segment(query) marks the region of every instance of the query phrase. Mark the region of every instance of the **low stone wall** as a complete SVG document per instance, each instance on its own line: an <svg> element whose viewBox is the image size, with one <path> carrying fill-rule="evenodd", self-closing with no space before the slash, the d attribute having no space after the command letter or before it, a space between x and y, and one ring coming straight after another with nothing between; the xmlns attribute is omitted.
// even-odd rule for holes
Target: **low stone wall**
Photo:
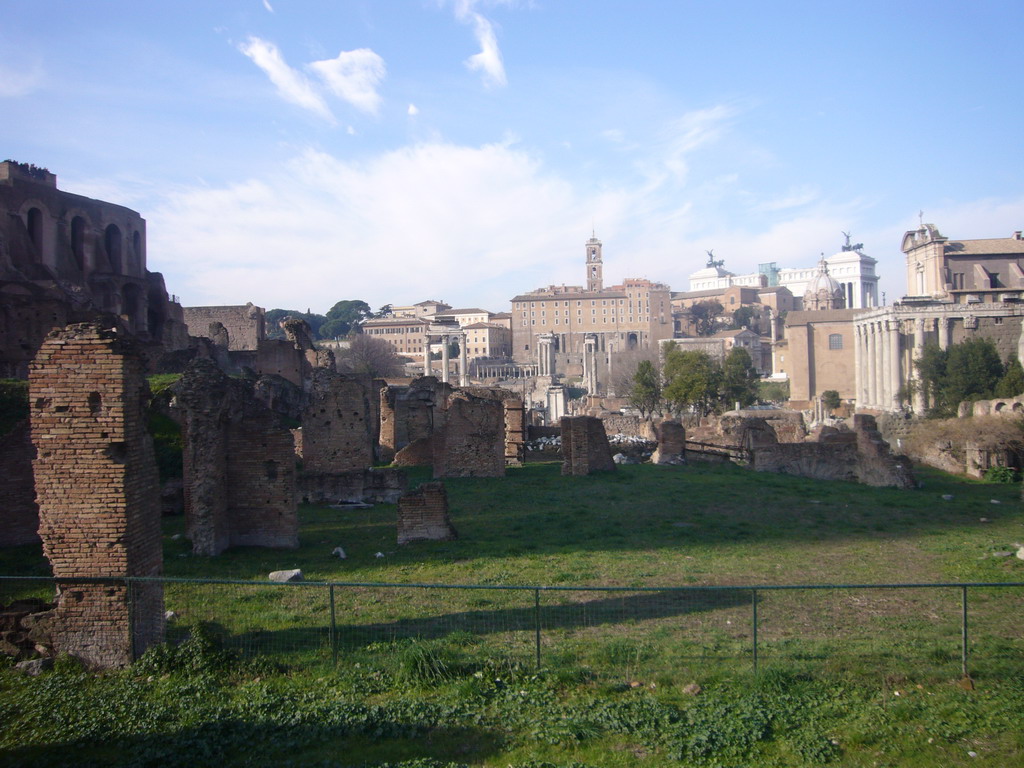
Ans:
<svg viewBox="0 0 1024 768"><path fill-rule="evenodd" d="M408 486L407 474L399 468L387 467L336 473L300 473L298 479L299 496L304 502L325 504L336 503L396 503Z"/></svg>
<svg viewBox="0 0 1024 768"><path fill-rule="evenodd" d="M609 413L599 416L608 435L620 434L652 441L656 440L654 427L651 421L637 416L618 413Z"/></svg>
<svg viewBox="0 0 1024 768"><path fill-rule="evenodd" d="M576 476L587 475L597 471L612 471L616 469L607 435L600 419L588 416L562 417L560 421L563 462L562 474Z"/></svg>
<svg viewBox="0 0 1024 768"><path fill-rule="evenodd" d="M401 497L398 502L398 524L397 541L399 545L418 540L427 540L444 541L457 539L458 535L449 518L446 490L443 482L431 482L422 485Z"/></svg>

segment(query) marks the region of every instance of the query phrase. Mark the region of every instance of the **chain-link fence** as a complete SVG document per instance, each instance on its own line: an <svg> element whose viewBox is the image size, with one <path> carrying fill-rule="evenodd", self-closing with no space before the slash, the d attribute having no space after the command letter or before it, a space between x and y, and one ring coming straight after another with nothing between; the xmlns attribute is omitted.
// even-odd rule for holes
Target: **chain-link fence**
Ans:
<svg viewBox="0 0 1024 768"><path fill-rule="evenodd" d="M282 584L274 582L132 578L74 581L106 585L128 595L128 617L133 606L152 605L154 587L163 590L163 640L179 643L197 623L241 655L265 655L290 666L329 665L368 655L393 652L413 640L454 644L467 653L545 667L573 664L619 679L654 680L663 675L731 673L774 666L803 670L873 669L882 674L926 673L952 676L977 672L1020 674L1024 667L1024 628L1020 620L1024 583L978 583L627 588L300 582ZM0 576L0 605L30 598L52 602L61 580ZM132 637L134 648L145 647L160 637ZM152 631L145 622L129 620L130 632Z"/></svg>

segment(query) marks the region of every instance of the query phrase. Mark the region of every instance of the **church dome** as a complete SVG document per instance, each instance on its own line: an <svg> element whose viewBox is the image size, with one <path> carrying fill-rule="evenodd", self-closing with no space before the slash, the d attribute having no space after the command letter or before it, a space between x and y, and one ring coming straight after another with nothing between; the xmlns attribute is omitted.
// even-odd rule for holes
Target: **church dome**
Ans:
<svg viewBox="0 0 1024 768"><path fill-rule="evenodd" d="M845 293L841 285L829 274L827 263L822 257L818 265L818 271L809 284L804 296L804 310L830 309L840 309L845 307Z"/></svg>

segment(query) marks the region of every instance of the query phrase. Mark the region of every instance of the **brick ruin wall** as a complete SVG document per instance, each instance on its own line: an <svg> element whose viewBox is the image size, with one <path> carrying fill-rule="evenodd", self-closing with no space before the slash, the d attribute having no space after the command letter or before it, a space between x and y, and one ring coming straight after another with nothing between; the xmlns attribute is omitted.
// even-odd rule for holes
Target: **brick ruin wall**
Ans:
<svg viewBox="0 0 1024 768"><path fill-rule="evenodd" d="M445 409L445 428L437 433L434 443L433 469L435 478L452 477L503 477L505 473L505 409L501 400L484 398L465 392L457 391L448 397Z"/></svg>
<svg viewBox="0 0 1024 768"><path fill-rule="evenodd" d="M408 489L408 479L406 473L401 469L393 467L380 467L348 472L308 474L302 471L298 477L298 493L303 502L312 503L355 503L360 502L390 504L396 503L399 497Z"/></svg>
<svg viewBox="0 0 1024 768"><path fill-rule="evenodd" d="M607 435L600 419L589 416L562 417L560 421L563 461L562 474L576 476L587 475L597 471L607 471L616 469Z"/></svg>
<svg viewBox="0 0 1024 768"><path fill-rule="evenodd" d="M406 386L386 386L381 389L379 414L380 418L379 440L381 449L381 460L385 462L411 443L431 437L436 429L443 426L443 404L453 390L451 386L433 377L420 377L413 380Z"/></svg>
<svg viewBox="0 0 1024 768"><path fill-rule="evenodd" d="M298 547L296 464L294 441L290 430L254 396L252 383L227 377L210 359L194 360L174 387L174 405L182 421L186 529L195 554L215 555L232 546L259 546L277 548Z"/></svg>
<svg viewBox="0 0 1024 768"><path fill-rule="evenodd" d="M304 472L312 474L365 470L374 464L374 433L373 424L375 412L370 399L380 397L373 390L371 381L342 376L321 368L313 373L309 404L302 415L302 449Z"/></svg>
<svg viewBox="0 0 1024 768"><path fill-rule="evenodd" d="M228 349L232 351L257 350L261 341L265 339L265 322L263 309L250 303L243 306L221 306L183 307L184 320L190 336L210 338L210 327L215 324L222 326L228 333Z"/></svg>
<svg viewBox="0 0 1024 768"><path fill-rule="evenodd" d="M39 542L39 514L35 498L32 464L35 452L32 442L29 420L18 423L8 434L0 436L0 512L2 516L0 523L0 547L17 546Z"/></svg>
<svg viewBox="0 0 1024 768"><path fill-rule="evenodd" d="M525 450L527 423L525 406L522 397L510 390L496 387L469 387L460 390L482 398L501 401L504 413L504 452L506 466L521 466L525 461Z"/></svg>
<svg viewBox="0 0 1024 768"><path fill-rule="evenodd" d="M651 422L638 416L615 413L608 413L600 416L606 431L609 436L620 434L650 440L656 439L654 429Z"/></svg>
<svg viewBox="0 0 1024 768"><path fill-rule="evenodd" d="M95 323L83 323L50 333L29 370L32 437L37 453L33 463L43 549L57 578L70 580L60 583L53 633L54 651L74 655L93 667L121 667L138 657L151 644L163 641L163 593L160 584L92 584L73 581L77 577L156 577L162 573L162 558L158 480L152 442L146 430L147 387L142 361L134 345L118 333Z"/></svg>
<svg viewBox="0 0 1024 768"><path fill-rule="evenodd" d="M658 446L651 457L651 462L655 464L662 464L685 463L686 437L686 429L680 422L672 420L663 420L656 425L655 432L657 436Z"/></svg>
<svg viewBox="0 0 1024 768"><path fill-rule="evenodd" d="M423 484L399 498L398 505L397 543L401 545L412 541L423 540L434 540L445 541L458 539L458 535L449 518L447 496L443 482L431 482Z"/></svg>
<svg viewBox="0 0 1024 768"><path fill-rule="evenodd" d="M822 442L782 443L754 448L751 453L751 466L754 470L789 474L817 479L854 481L878 487L914 488L916 483L908 458L893 455L887 443L882 439L873 416L858 414L854 418L853 432L822 433Z"/></svg>

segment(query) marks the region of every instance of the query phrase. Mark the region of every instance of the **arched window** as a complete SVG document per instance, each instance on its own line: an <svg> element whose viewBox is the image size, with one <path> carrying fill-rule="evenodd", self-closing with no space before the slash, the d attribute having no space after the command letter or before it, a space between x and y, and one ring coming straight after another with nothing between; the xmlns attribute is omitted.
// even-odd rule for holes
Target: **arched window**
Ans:
<svg viewBox="0 0 1024 768"><path fill-rule="evenodd" d="M111 272L121 274L122 272L122 237L120 229L116 225L112 224L106 228L104 241Z"/></svg>
<svg viewBox="0 0 1024 768"><path fill-rule="evenodd" d="M141 275L142 256L141 235L138 231L134 231L132 238L132 247L131 270L132 274L137 276Z"/></svg>
<svg viewBox="0 0 1024 768"><path fill-rule="evenodd" d="M85 220L80 216L76 216L72 219L71 226L71 250L75 263L80 271L84 271L85 267Z"/></svg>
<svg viewBox="0 0 1024 768"><path fill-rule="evenodd" d="M843 349L843 338L841 334L829 334L829 350L839 350Z"/></svg>
<svg viewBox="0 0 1024 768"><path fill-rule="evenodd" d="M42 211L37 207L33 207L28 210L27 215L27 228L30 239L37 249L41 250L43 246L42 240L43 236L43 220Z"/></svg>

